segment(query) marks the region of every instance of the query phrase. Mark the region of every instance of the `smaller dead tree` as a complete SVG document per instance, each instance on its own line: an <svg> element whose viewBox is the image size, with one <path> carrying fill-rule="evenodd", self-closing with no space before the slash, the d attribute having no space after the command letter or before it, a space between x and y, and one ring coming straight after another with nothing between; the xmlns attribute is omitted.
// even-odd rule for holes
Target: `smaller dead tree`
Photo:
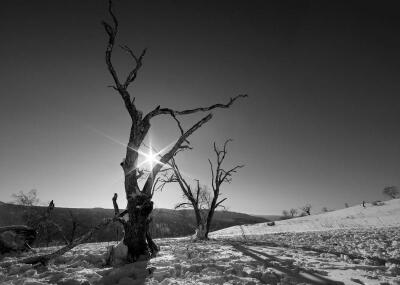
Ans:
<svg viewBox="0 0 400 285"><path fill-rule="evenodd" d="M164 183L173 182L177 182L181 188L185 201L177 205L176 208L189 207L194 208L197 229L196 230L196 239L207 239L214 214L218 207L223 207L222 203L228 198L220 199L221 194L220 190L221 186L224 182L231 182L233 174L237 172L237 170L243 167L245 165L238 165L226 171L222 166L227 153L227 144L231 141L230 139L225 141L222 149L217 148L216 143L213 144L215 153L217 158L215 164L209 159L211 174L211 181L212 191L207 191L206 187L201 187L199 181L197 181L197 186L193 187L184 179L179 168L174 160L171 160L171 166L174 172L170 178L164 181Z"/></svg>
<svg viewBox="0 0 400 285"><path fill-rule="evenodd" d="M289 210L289 212L291 216L291 217L295 217L297 215L298 211L295 209L293 208Z"/></svg>
<svg viewBox="0 0 400 285"><path fill-rule="evenodd" d="M394 199L398 197L399 193L399 191L396 186L389 186L384 188L382 193L387 196L388 196L392 199Z"/></svg>
<svg viewBox="0 0 400 285"><path fill-rule="evenodd" d="M206 227L205 238L208 238L208 232L209 234L211 224L215 211L227 198L225 198L218 200L221 194L220 190L221 186L224 182L230 183L232 180L232 174L236 173L238 169L243 168L245 165L238 165L228 170L223 169L222 165L226 157L227 151L226 147L228 143L232 141L231 139L227 139L224 144L222 150L218 149L215 143L213 144L215 153L217 157L215 167L209 158L211 177L211 184L213 193L213 197L208 214L206 223Z"/></svg>
<svg viewBox="0 0 400 285"><path fill-rule="evenodd" d="M309 215L311 215L311 210L312 206L309 204L307 204L300 209L302 210L304 214Z"/></svg>

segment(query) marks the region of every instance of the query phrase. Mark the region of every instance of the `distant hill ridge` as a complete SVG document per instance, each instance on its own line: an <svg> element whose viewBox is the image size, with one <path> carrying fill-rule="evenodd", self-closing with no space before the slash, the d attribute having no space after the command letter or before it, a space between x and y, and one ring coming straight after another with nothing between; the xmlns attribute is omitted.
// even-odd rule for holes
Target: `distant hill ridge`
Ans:
<svg viewBox="0 0 400 285"><path fill-rule="evenodd" d="M170 209L156 208L152 212L153 220L151 227L153 238L186 236L194 233L195 225L194 210L174 210ZM89 229L100 222L104 218L111 217L115 214L113 209L95 208L64 208L56 206L52 213L51 217L54 222L60 225L68 239L72 230L73 224L71 214L78 224L75 236L85 233ZM19 224L25 224L24 215L30 211L42 213L46 210L46 207L39 206L29 207L0 202L0 226L14 225ZM211 226L212 231L237 225L261 223L269 220L262 218L240 213L225 211L216 211L213 222ZM99 232L94 236L93 241L95 242L116 240L122 238L122 228L118 223L114 223L105 229ZM53 233L50 241L46 242L50 244L60 242L63 240L61 235Z"/></svg>

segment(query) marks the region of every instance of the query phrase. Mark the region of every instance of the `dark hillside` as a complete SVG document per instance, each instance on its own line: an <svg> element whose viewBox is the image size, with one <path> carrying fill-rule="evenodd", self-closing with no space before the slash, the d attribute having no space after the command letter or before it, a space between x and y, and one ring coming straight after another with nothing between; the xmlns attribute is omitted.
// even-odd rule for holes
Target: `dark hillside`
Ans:
<svg viewBox="0 0 400 285"><path fill-rule="evenodd" d="M194 214L192 210L155 209L153 212L153 222L151 225L151 230L154 238L167 237L173 237L190 235L194 233L195 223ZM61 226L67 238L69 238L72 231L72 215L78 223L76 235L80 235L93 226L99 223L103 218L112 217L114 213L112 209L94 208L89 209L81 208L58 208L56 207L52 214L52 220ZM0 226L20 224L25 224L24 215L29 212L40 214L45 212L46 207L28 207L4 203L0 202ZM215 212L214 220L211 229L216 230L236 225L258 223L267 221L266 219L245 214L226 211ZM113 224L99 232L94 236L93 241L107 241L116 240L122 238L122 229L119 224ZM53 232L50 243L58 243L62 241L62 236ZM44 243L43 238L39 242Z"/></svg>

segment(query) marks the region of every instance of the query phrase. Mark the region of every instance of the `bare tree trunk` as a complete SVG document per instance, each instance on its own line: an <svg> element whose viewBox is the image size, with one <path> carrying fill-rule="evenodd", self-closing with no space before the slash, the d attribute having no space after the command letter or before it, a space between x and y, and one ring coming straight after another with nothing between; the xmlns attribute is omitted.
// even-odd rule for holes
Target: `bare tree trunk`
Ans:
<svg viewBox="0 0 400 285"><path fill-rule="evenodd" d="M124 244L128 247L128 262L132 262L138 260L140 256L147 258L155 254L154 250L157 248L151 238L149 231L149 216L153 209L153 202L145 196L141 195L135 198L128 201L128 210L129 220L125 228ZM149 239L151 245L147 243Z"/></svg>
<svg viewBox="0 0 400 285"><path fill-rule="evenodd" d="M211 224L214 214L216 206L216 201L215 197L219 197L218 196L214 196L214 198L208 214L207 219L205 233L205 238L208 239L208 235L210 231L210 228Z"/></svg>
<svg viewBox="0 0 400 285"><path fill-rule="evenodd" d="M208 239L206 231L207 226L202 223L198 225L195 233L195 239L200 240L204 240Z"/></svg>
<svg viewBox="0 0 400 285"><path fill-rule="evenodd" d="M141 68L146 49L143 50L140 55L136 55L128 46L120 46L133 59L134 65L128 74L125 80L121 80L112 62L112 55L118 31L119 25L117 18L113 13L112 4L112 0L109 0L109 6L108 11L112 21L109 23L104 21L103 25L108 36L108 41L105 53L105 60L109 71L114 81L114 85L110 86L119 93L130 116L132 123L125 159L121 164L124 171L125 179L125 190L127 202L126 212L129 218L127 221L120 218L119 210L116 204L116 198L113 202L116 215L115 219L123 224L125 232L123 242L126 247L128 252L126 258L128 262L133 262L141 258L147 258L154 255L158 250L158 248L152 239L149 231L150 215L153 209L152 192L156 177L164 165L174 157L178 151L189 147L187 139L191 134L212 118L210 113L185 132L176 116L193 114L199 112L208 112L216 108L229 108L236 99L248 97L245 95L239 95L230 99L227 104L215 104L211 106L179 111L168 108L162 108L158 106L144 116L142 111L138 110L135 103L135 99L128 90L129 85L137 78L138 73ZM166 153L161 158L151 170L141 191L138 185L138 178L144 173L139 169L137 169L137 162L141 146L150 128L150 123L151 119L160 115L169 115L175 120L181 133L181 135L172 148Z"/></svg>
<svg viewBox="0 0 400 285"><path fill-rule="evenodd" d="M202 229L200 228L205 226L204 225L203 219L201 215L200 210L198 207L193 207L195 215L196 221L196 225L198 229Z"/></svg>

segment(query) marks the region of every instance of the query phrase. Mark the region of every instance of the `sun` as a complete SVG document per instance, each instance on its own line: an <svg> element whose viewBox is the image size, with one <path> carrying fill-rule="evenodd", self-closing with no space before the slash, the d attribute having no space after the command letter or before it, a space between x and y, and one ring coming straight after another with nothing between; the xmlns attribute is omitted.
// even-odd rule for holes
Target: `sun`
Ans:
<svg viewBox="0 0 400 285"><path fill-rule="evenodd" d="M158 154L157 153L153 153L152 149L150 149L148 154L146 156L146 161L150 166L151 170L155 164L160 163L160 162L157 158Z"/></svg>
<svg viewBox="0 0 400 285"><path fill-rule="evenodd" d="M145 164L146 164L149 166L150 170L157 164L162 164L164 165L158 158L160 154L160 152L153 152L151 146L148 153L140 152L139 152L143 157L144 155L144 159L137 167L137 168Z"/></svg>

